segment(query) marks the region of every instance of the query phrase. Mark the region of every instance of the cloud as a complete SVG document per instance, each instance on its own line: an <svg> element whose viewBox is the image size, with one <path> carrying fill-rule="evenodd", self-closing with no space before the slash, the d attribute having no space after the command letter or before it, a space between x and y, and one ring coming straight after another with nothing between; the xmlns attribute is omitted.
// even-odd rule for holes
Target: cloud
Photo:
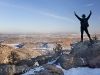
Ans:
<svg viewBox="0 0 100 75"><path fill-rule="evenodd" d="M87 4L89 5L84 5L87 6L92 6L96 4Z"/></svg>
<svg viewBox="0 0 100 75"><path fill-rule="evenodd" d="M96 4L89 4L82 6L83 7L89 7L94 5Z"/></svg>
<svg viewBox="0 0 100 75"><path fill-rule="evenodd" d="M60 16L47 13L46 13L39 11L34 10L29 8L17 5L13 5L8 3L2 2L0 2L0 5L3 5L9 7L18 8L29 11L37 13L48 16L60 19L66 20L71 22L75 22L75 21L69 18L64 17Z"/></svg>
<svg viewBox="0 0 100 75"><path fill-rule="evenodd" d="M93 4L88 4L81 7L89 7L97 4L99 3L91 3Z"/></svg>
<svg viewBox="0 0 100 75"><path fill-rule="evenodd" d="M51 14L41 12L35 11L36 12L40 14L41 14L52 17L65 20L72 22L76 22L72 20L72 19L60 16Z"/></svg>

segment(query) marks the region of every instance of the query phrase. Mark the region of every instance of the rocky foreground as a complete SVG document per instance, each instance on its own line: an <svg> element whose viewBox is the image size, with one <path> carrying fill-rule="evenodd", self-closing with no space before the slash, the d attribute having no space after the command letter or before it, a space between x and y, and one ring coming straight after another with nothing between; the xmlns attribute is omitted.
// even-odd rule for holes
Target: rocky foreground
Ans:
<svg viewBox="0 0 100 75"><path fill-rule="evenodd" d="M75 43L77 44L74 46L69 54L63 53L65 54L62 54L55 59L54 58L54 54L42 55L36 57L27 59L27 60L23 57L24 58L24 62L20 61L14 66L15 65L9 65L13 68L10 69L13 71L9 72L9 74L7 75L17 75L15 74L19 75L26 72L27 71L31 70L29 69L34 69L38 66L41 66L42 69L38 71L34 71L33 75L64 75L64 74L61 68L60 68L54 65L60 65L63 69L68 70L72 68L83 67L98 68L100 68L100 40L93 41L94 43L92 44L88 41ZM9 66L7 65L1 65L1 66L6 68L7 67ZM6 75L8 74L4 74L2 71L0 75ZM22 70L21 68L19 72L18 69L18 67L19 69L22 65ZM20 52L19 55L21 56ZM20 51L21 53L21 48Z"/></svg>

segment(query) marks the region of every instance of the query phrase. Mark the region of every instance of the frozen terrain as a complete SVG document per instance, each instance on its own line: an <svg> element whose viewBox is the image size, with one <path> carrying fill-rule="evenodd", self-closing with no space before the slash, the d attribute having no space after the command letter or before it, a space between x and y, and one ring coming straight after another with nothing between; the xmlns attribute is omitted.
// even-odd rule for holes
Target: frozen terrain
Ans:
<svg viewBox="0 0 100 75"><path fill-rule="evenodd" d="M85 67L72 68L68 70L63 69L60 65L56 65L56 67L61 68L64 74L65 75L100 75L100 68L94 68L96 69ZM43 70L43 67L41 66L39 67L37 67L33 69L31 69L27 72L21 75L27 75L36 74L33 72ZM46 64L53 64L56 60L53 61Z"/></svg>

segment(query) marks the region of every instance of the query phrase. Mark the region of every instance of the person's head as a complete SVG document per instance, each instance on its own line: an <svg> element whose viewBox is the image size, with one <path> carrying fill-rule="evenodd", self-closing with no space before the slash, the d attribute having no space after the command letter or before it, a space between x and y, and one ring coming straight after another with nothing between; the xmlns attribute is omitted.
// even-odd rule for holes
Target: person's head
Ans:
<svg viewBox="0 0 100 75"><path fill-rule="evenodd" d="M87 16L84 14L83 13L82 18L85 18Z"/></svg>

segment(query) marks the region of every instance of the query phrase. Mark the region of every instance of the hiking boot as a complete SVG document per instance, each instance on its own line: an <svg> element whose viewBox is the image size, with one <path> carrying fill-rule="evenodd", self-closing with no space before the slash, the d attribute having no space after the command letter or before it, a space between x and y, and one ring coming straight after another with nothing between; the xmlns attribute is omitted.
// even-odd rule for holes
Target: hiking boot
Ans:
<svg viewBox="0 0 100 75"><path fill-rule="evenodd" d="M79 41L82 42L83 42L83 40Z"/></svg>

